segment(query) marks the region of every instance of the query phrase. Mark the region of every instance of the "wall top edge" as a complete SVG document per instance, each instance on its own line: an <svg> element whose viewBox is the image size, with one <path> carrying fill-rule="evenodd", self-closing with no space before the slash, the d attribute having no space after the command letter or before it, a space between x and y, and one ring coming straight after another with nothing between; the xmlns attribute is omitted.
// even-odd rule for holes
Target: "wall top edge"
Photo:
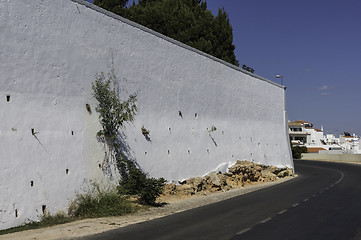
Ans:
<svg viewBox="0 0 361 240"><path fill-rule="evenodd" d="M226 66L243 73L251 76L260 80L268 83L283 89L286 90L286 87L260 76L242 69L242 68L236 66L225 61L203 52L190 46L173 39L155 31L125 18L108 11L97 6L84 0L70 0L72 1L85 6L91 9L101 13L115 19L134 27L151 34L163 39L178 46L201 55Z"/></svg>

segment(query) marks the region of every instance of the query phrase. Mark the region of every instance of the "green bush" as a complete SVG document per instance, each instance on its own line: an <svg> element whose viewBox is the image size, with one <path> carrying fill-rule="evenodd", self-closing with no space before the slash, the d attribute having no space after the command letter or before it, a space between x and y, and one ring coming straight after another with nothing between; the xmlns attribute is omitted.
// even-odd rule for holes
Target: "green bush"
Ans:
<svg viewBox="0 0 361 240"><path fill-rule="evenodd" d="M73 210L73 214L77 217L88 218L111 216L117 216L122 215L133 212L137 209L123 196L119 195L116 190L100 190L97 188L95 193L88 193L77 197L75 206ZM68 209L71 211L73 209Z"/></svg>
<svg viewBox="0 0 361 240"><path fill-rule="evenodd" d="M154 205L157 197L162 193L166 181L163 177L158 179L149 177L139 169L135 167L131 167L129 171L127 178L120 180L118 188L118 192L121 194L135 195L139 195L140 199L140 203L145 204Z"/></svg>
<svg viewBox="0 0 361 240"><path fill-rule="evenodd" d="M307 153L307 147L303 146L291 146L292 151L292 155L294 159L300 159L302 157L302 153Z"/></svg>

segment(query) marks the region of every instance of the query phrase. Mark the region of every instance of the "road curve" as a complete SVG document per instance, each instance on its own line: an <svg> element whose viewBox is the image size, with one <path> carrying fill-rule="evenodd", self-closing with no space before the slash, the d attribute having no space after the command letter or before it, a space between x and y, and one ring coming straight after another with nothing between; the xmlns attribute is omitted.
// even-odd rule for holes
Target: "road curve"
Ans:
<svg viewBox="0 0 361 240"><path fill-rule="evenodd" d="M82 239L91 240L99 239L106 240L133 240L142 239L153 240L216 239L230 239L234 240L243 239L251 240L256 239L315 239L340 240L361 239L361 165L352 164L309 161L297 160L294 164L299 177L287 182L244 195L209 205L147 222L137 224Z"/></svg>

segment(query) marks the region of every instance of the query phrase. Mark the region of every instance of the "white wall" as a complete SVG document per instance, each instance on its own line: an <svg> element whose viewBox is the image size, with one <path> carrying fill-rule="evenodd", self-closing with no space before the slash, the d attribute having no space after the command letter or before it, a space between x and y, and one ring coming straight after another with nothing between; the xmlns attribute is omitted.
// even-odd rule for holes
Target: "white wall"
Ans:
<svg viewBox="0 0 361 240"><path fill-rule="evenodd" d="M214 170L225 170L237 160L249 160L269 165L293 167L288 144L287 121L285 107L284 88L258 76L246 73L235 67L126 20L120 18L82 1L61 0L55 1L29 0L0 0L0 142L0 230L42 217L42 205L52 214L65 209L76 193L86 191L92 182L115 183L118 178L113 165L104 164L104 148L94 137L100 126L95 109L96 103L92 95L91 84L95 79L96 73L109 72L113 65L121 85L128 93L139 92L138 99L139 112L134 123L124 128L124 139L127 145L129 158L137 161L142 169L155 177L164 177L171 182L194 176L200 176ZM150 131L150 141L146 140L140 130L143 125ZM209 135L208 130L214 125L218 129ZM91 115L86 109L85 104L90 104L92 111ZM182 111L183 119L178 115Z"/></svg>
<svg viewBox="0 0 361 240"><path fill-rule="evenodd" d="M341 154L343 153L337 154L338 153L333 154L329 154L309 153L303 153L302 155L302 159L309 160L322 160L327 161L346 162L361 162L361 154Z"/></svg>

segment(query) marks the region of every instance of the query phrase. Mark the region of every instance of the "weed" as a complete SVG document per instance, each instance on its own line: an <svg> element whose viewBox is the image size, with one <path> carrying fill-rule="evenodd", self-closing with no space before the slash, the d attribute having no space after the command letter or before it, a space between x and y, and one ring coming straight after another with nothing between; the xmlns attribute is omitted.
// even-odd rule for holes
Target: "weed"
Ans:
<svg viewBox="0 0 361 240"><path fill-rule="evenodd" d="M78 195L76 200L75 209L69 208L69 212L73 212L74 216L82 218L92 218L110 216L118 216L134 212L138 209L127 199L127 197L119 195L116 190L99 190L98 188L96 193L89 193L82 195Z"/></svg>
<svg viewBox="0 0 361 240"><path fill-rule="evenodd" d="M47 215L42 217L41 221L38 222L32 221L24 225L0 231L0 235L8 234L21 231L40 228L54 226L52 225L62 224L70 222L77 220L77 218L73 217L69 217L65 215L67 214L62 213L58 213L53 216L49 215Z"/></svg>

